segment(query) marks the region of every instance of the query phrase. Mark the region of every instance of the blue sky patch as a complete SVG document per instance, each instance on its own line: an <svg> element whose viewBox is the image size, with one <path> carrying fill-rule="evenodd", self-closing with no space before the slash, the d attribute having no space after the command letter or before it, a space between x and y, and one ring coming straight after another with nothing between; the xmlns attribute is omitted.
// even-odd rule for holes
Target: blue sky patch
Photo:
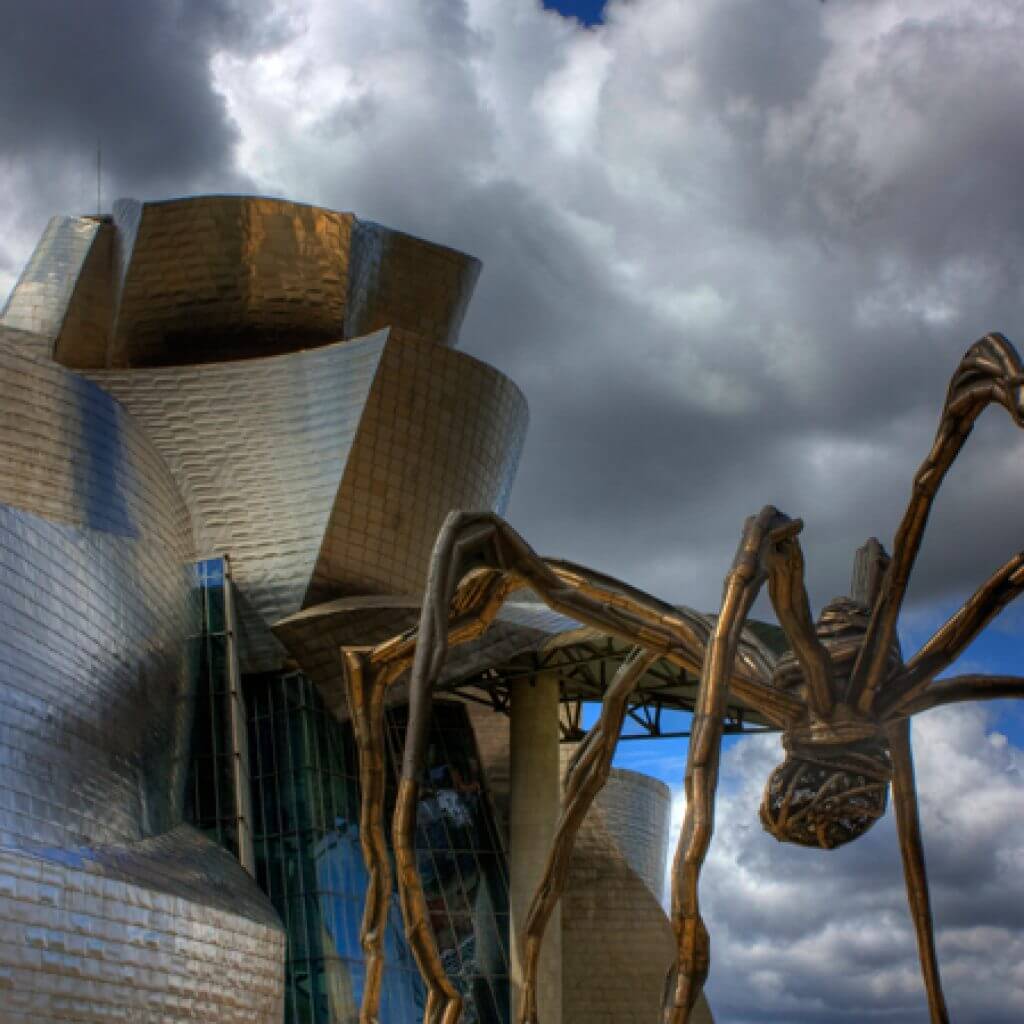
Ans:
<svg viewBox="0 0 1024 1024"><path fill-rule="evenodd" d="M544 7L557 12L567 17L576 17L583 25L591 26L602 23L605 0L544 0Z"/></svg>

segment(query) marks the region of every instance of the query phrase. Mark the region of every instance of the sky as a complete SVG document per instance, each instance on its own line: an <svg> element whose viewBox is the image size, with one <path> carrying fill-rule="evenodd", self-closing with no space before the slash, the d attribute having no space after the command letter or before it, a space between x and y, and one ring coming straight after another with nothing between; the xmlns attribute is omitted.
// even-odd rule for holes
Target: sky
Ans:
<svg viewBox="0 0 1024 1024"><path fill-rule="evenodd" d="M1024 10L1016 0L619 0L546 9L536 0L96 0L88 4L10 4L0 42L0 294L7 292L51 213L93 212L97 140L103 145L102 207L121 195L149 199L208 192L260 192L342 209L477 255L485 267L462 332L462 349L511 375L531 403L530 435L507 516L538 551L595 566L672 601L713 610L744 519L768 502L802 519L812 608L847 590L853 550L872 534L889 544L933 434L948 380L967 345L990 329L1024 340L1024 190L1024 65L1019 56ZM924 1001L890 816L858 843L829 855L778 845L758 827L759 787L779 756L776 736L727 744L715 837L703 889L714 954L708 994L722 1024L924 1020ZM922 715L914 729L924 831L947 997L957 1024L1007 1024L1024 1019L1024 779L1024 720L1014 708L959 706ZM907 655L1023 542L1024 439L998 407L985 414L939 496L908 598L900 634ZM1009 608L964 658L959 670L1015 672L1024 628L1024 608ZM670 781L679 823L684 742L625 743L620 760Z"/></svg>

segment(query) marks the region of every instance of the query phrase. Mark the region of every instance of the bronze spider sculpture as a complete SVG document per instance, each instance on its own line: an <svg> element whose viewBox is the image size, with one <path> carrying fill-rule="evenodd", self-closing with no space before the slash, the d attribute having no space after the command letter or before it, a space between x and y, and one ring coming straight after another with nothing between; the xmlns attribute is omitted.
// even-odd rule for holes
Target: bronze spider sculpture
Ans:
<svg viewBox="0 0 1024 1024"><path fill-rule="evenodd" d="M562 813L546 867L527 916L521 942L522 980L518 1024L537 1024L536 976L543 931L563 889L576 832L608 773L630 695L648 666L661 657L700 676L685 776L686 814L672 869L671 916L679 951L665 981L662 1024L686 1024L708 974L711 949L698 902L699 875L712 835L721 735L730 693L782 730L786 756L766 784L759 817L778 840L829 849L856 839L884 814L890 784L910 904L932 1024L949 1021L939 979L910 745L909 718L920 711L958 701L1024 696L1024 677L968 675L934 681L1007 603L1024 590L1024 553L1018 553L996 571L911 659L903 662L896 633L897 620L936 491L984 408L993 401L1005 407L1019 427L1024 425L1024 366L1010 341L992 333L970 347L951 380L933 447L914 478L911 497L888 558L875 539L858 552L851 597L832 600L813 623L804 582L804 561L797 537L803 525L769 506L746 521L716 619L673 607L622 583L571 563L539 558L503 519L488 513L451 513L441 531L432 556L419 627L375 647L343 649L350 709L356 732L363 794L361 840L370 879L361 934L368 967L360 1024L377 1021L388 900L392 883L384 831L383 709L386 689L411 666L409 721L392 831L400 898L408 941L428 990L425 1024L458 1024L462 1001L444 972L431 929L414 851L415 818L432 694L448 648L480 635L512 592L528 587L558 612L634 645L607 691L599 720L582 742L566 775ZM764 581L791 650L777 659L742 628Z"/></svg>

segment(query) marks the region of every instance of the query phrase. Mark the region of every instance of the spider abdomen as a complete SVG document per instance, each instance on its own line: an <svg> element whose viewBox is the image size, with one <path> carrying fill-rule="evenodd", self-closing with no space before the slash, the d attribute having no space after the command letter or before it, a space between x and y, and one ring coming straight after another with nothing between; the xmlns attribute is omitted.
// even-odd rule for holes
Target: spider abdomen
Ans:
<svg viewBox="0 0 1024 1024"><path fill-rule="evenodd" d="M892 774L891 758L886 743L878 737L838 746L830 746L795 742L786 737L787 757L772 773L766 785L760 810L760 818L766 830L780 841L828 849L843 845L863 835L886 811L888 787Z"/></svg>

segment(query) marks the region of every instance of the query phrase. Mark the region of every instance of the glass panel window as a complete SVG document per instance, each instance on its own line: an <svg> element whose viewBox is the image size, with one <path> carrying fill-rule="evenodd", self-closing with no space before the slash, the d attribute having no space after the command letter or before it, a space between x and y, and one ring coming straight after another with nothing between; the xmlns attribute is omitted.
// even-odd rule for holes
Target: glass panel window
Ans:
<svg viewBox="0 0 1024 1024"><path fill-rule="evenodd" d="M298 673L244 677L243 686L248 725L257 882L276 906L288 931L286 1024L356 1024L365 981L359 932L368 880L359 840L359 791L353 730L330 715L309 679ZM508 1024L508 911L503 854L496 839L468 717L462 705L437 702L429 740L429 757L422 782L417 848L433 927L445 969L466 1001L463 1020L489 1024ZM404 936L397 892L392 898L387 929L380 1024L407 1024L422 1019L426 995ZM233 807L224 808L216 759L231 748L218 740L223 717L209 696L197 716L196 736L203 744L203 769L192 782L203 820L223 822L221 836L227 836ZM386 723L388 778L386 816L393 812L407 716L403 708L389 711ZM223 653L208 644L197 660L208 667L223 663ZM208 589L218 582L216 566L196 574ZM218 621L208 602L206 628Z"/></svg>

